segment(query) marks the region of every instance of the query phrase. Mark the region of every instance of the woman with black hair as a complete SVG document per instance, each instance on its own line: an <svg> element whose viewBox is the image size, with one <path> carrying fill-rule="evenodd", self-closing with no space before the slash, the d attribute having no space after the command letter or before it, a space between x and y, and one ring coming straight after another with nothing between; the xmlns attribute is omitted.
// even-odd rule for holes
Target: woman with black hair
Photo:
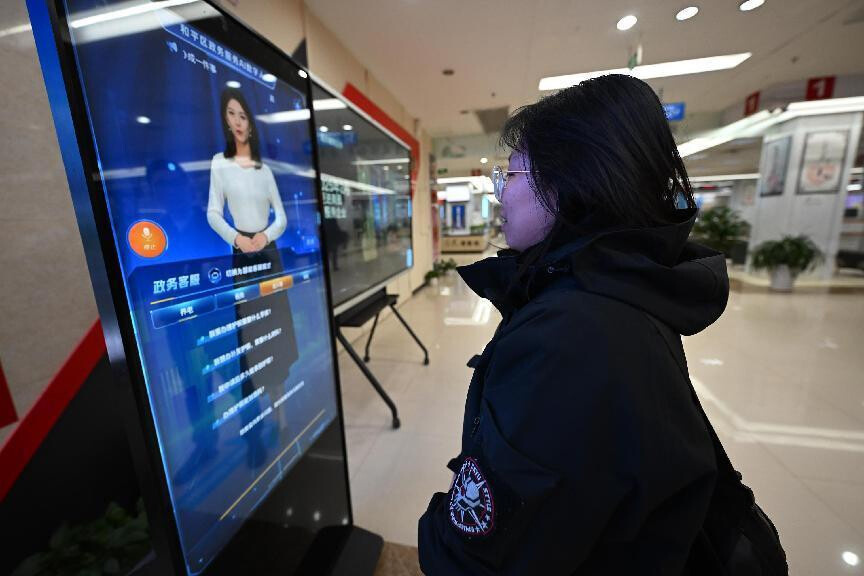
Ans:
<svg viewBox="0 0 864 576"><path fill-rule="evenodd" d="M254 279L261 276L275 276L284 270L282 258L275 242L283 233L288 222L273 172L262 162L258 134L249 104L240 89L226 88L222 93L220 101L221 120L226 143L224 152L216 154L212 160L207 218L210 225L233 249L232 267L239 273L234 275L235 286L255 290ZM237 330L237 342L230 344L232 348L252 343L259 338L265 339L240 356L239 372L254 372L243 381L241 392L244 398L263 386L271 405L283 395L291 366L299 357L291 307L287 291L280 291L267 295L256 295L247 300L245 291L235 307L237 321L261 317ZM268 442L262 440L259 424L244 434L249 446L246 463L255 470L266 463ZM255 416L246 409L240 419L244 426ZM226 202L233 221L233 226L225 220L224 211ZM236 369L219 377L226 381L239 373ZM242 273L244 269L258 272ZM275 217L270 222L271 209Z"/></svg>
<svg viewBox="0 0 864 576"><path fill-rule="evenodd" d="M500 142L512 150L508 169L494 168L495 193L501 203L502 227L511 249L459 270L467 285L498 308L504 318L483 352L468 363L475 369L466 400L461 453L447 465L455 474L448 494L436 493L419 523L419 561L427 576L622 574L632 575L739 574L728 566L729 542L740 558L756 547L732 538L752 504L703 415L688 380L680 335L693 335L713 323L723 312L729 293L724 255L686 241L697 214L691 187L659 100L648 84L629 76L611 75L588 80L519 110L505 125ZM730 536L718 543L714 538L719 531Z"/></svg>
<svg viewBox="0 0 864 576"><path fill-rule="evenodd" d="M207 215L210 226L231 246L244 253L256 252L278 239L284 231L287 223L285 213L273 173L261 160L259 138L248 104L242 92L235 88L227 88L222 92L220 109L223 115L222 124L226 142L225 152L214 155L211 167L211 181ZM234 222L233 228L225 219L223 213L226 201ZM273 223L268 223L271 207L275 216Z"/></svg>

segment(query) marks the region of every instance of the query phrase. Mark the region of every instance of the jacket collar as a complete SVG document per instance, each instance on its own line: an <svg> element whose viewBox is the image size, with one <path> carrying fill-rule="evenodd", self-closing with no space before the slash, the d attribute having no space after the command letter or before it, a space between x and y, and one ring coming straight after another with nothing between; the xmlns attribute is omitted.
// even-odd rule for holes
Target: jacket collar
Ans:
<svg viewBox="0 0 864 576"><path fill-rule="evenodd" d="M541 262L530 267L521 279L517 279L520 262L520 253L513 250L501 250L497 255L457 269L460 275L472 290L480 296L489 300L507 318L515 310L523 306L546 287L562 277L569 276L578 267L581 256L596 245L610 246L641 253L662 266L673 266L680 257L696 218L696 210L682 211L684 217L681 221L666 226L651 228L608 229L568 242L549 252Z"/></svg>

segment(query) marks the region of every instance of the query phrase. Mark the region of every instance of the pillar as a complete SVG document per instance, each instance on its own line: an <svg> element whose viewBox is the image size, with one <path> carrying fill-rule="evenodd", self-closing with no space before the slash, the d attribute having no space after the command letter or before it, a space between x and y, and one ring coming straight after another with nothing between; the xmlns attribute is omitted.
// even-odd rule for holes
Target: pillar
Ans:
<svg viewBox="0 0 864 576"><path fill-rule="evenodd" d="M755 214L753 218L750 240L751 251L764 241L779 239L786 235L807 235L822 251L826 259L811 274L815 279L827 280L833 276L850 176L862 130L862 112L798 117L770 128L764 136ZM842 158L834 158L841 143L844 150ZM808 172L802 175L802 168Z"/></svg>

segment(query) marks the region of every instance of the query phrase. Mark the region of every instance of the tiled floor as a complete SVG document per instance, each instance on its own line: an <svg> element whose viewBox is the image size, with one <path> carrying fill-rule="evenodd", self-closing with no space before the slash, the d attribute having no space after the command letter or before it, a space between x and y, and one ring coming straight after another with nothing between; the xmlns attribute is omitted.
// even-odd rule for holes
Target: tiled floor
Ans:
<svg viewBox="0 0 864 576"><path fill-rule="evenodd" d="M864 573L864 563L853 566L844 561L844 551L856 554L864 561L864 294L786 294L733 293L725 315L704 333L685 340L691 373L705 406L730 455L780 530L794 575L826 576ZM399 309L430 349L431 365L423 367L421 352L395 319L389 318L379 326L372 349L370 366L399 407L402 429L391 430L389 412L345 353L340 360L355 521L394 542L416 545L416 524L433 492L446 490L451 476L444 464L458 453L462 411L470 373L464 363L485 345L500 318L496 311L455 277L444 279L437 288L425 288Z"/></svg>

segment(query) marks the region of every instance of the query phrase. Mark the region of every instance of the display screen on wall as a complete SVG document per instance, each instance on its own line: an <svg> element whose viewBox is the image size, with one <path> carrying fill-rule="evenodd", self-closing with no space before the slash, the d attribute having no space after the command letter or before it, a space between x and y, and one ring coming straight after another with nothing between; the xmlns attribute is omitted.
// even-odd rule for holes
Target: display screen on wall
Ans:
<svg viewBox="0 0 864 576"><path fill-rule="evenodd" d="M128 309L116 311L130 322L182 557L188 574L202 573L339 415L313 151L308 79L305 73L267 44L200 1L149 2L145 1L66 0L68 23L99 182L108 218L96 225L110 228ZM346 510L333 523L348 521ZM296 522L282 515L278 525Z"/></svg>
<svg viewBox="0 0 864 576"><path fill-rule="evenodd" d="M331 276L334 305L338 306L395 276L413 265L412 234L411 166L409 149L336 96L317 84L313 84L314 111L317 133L324 207L324 228Z"/></svg>

